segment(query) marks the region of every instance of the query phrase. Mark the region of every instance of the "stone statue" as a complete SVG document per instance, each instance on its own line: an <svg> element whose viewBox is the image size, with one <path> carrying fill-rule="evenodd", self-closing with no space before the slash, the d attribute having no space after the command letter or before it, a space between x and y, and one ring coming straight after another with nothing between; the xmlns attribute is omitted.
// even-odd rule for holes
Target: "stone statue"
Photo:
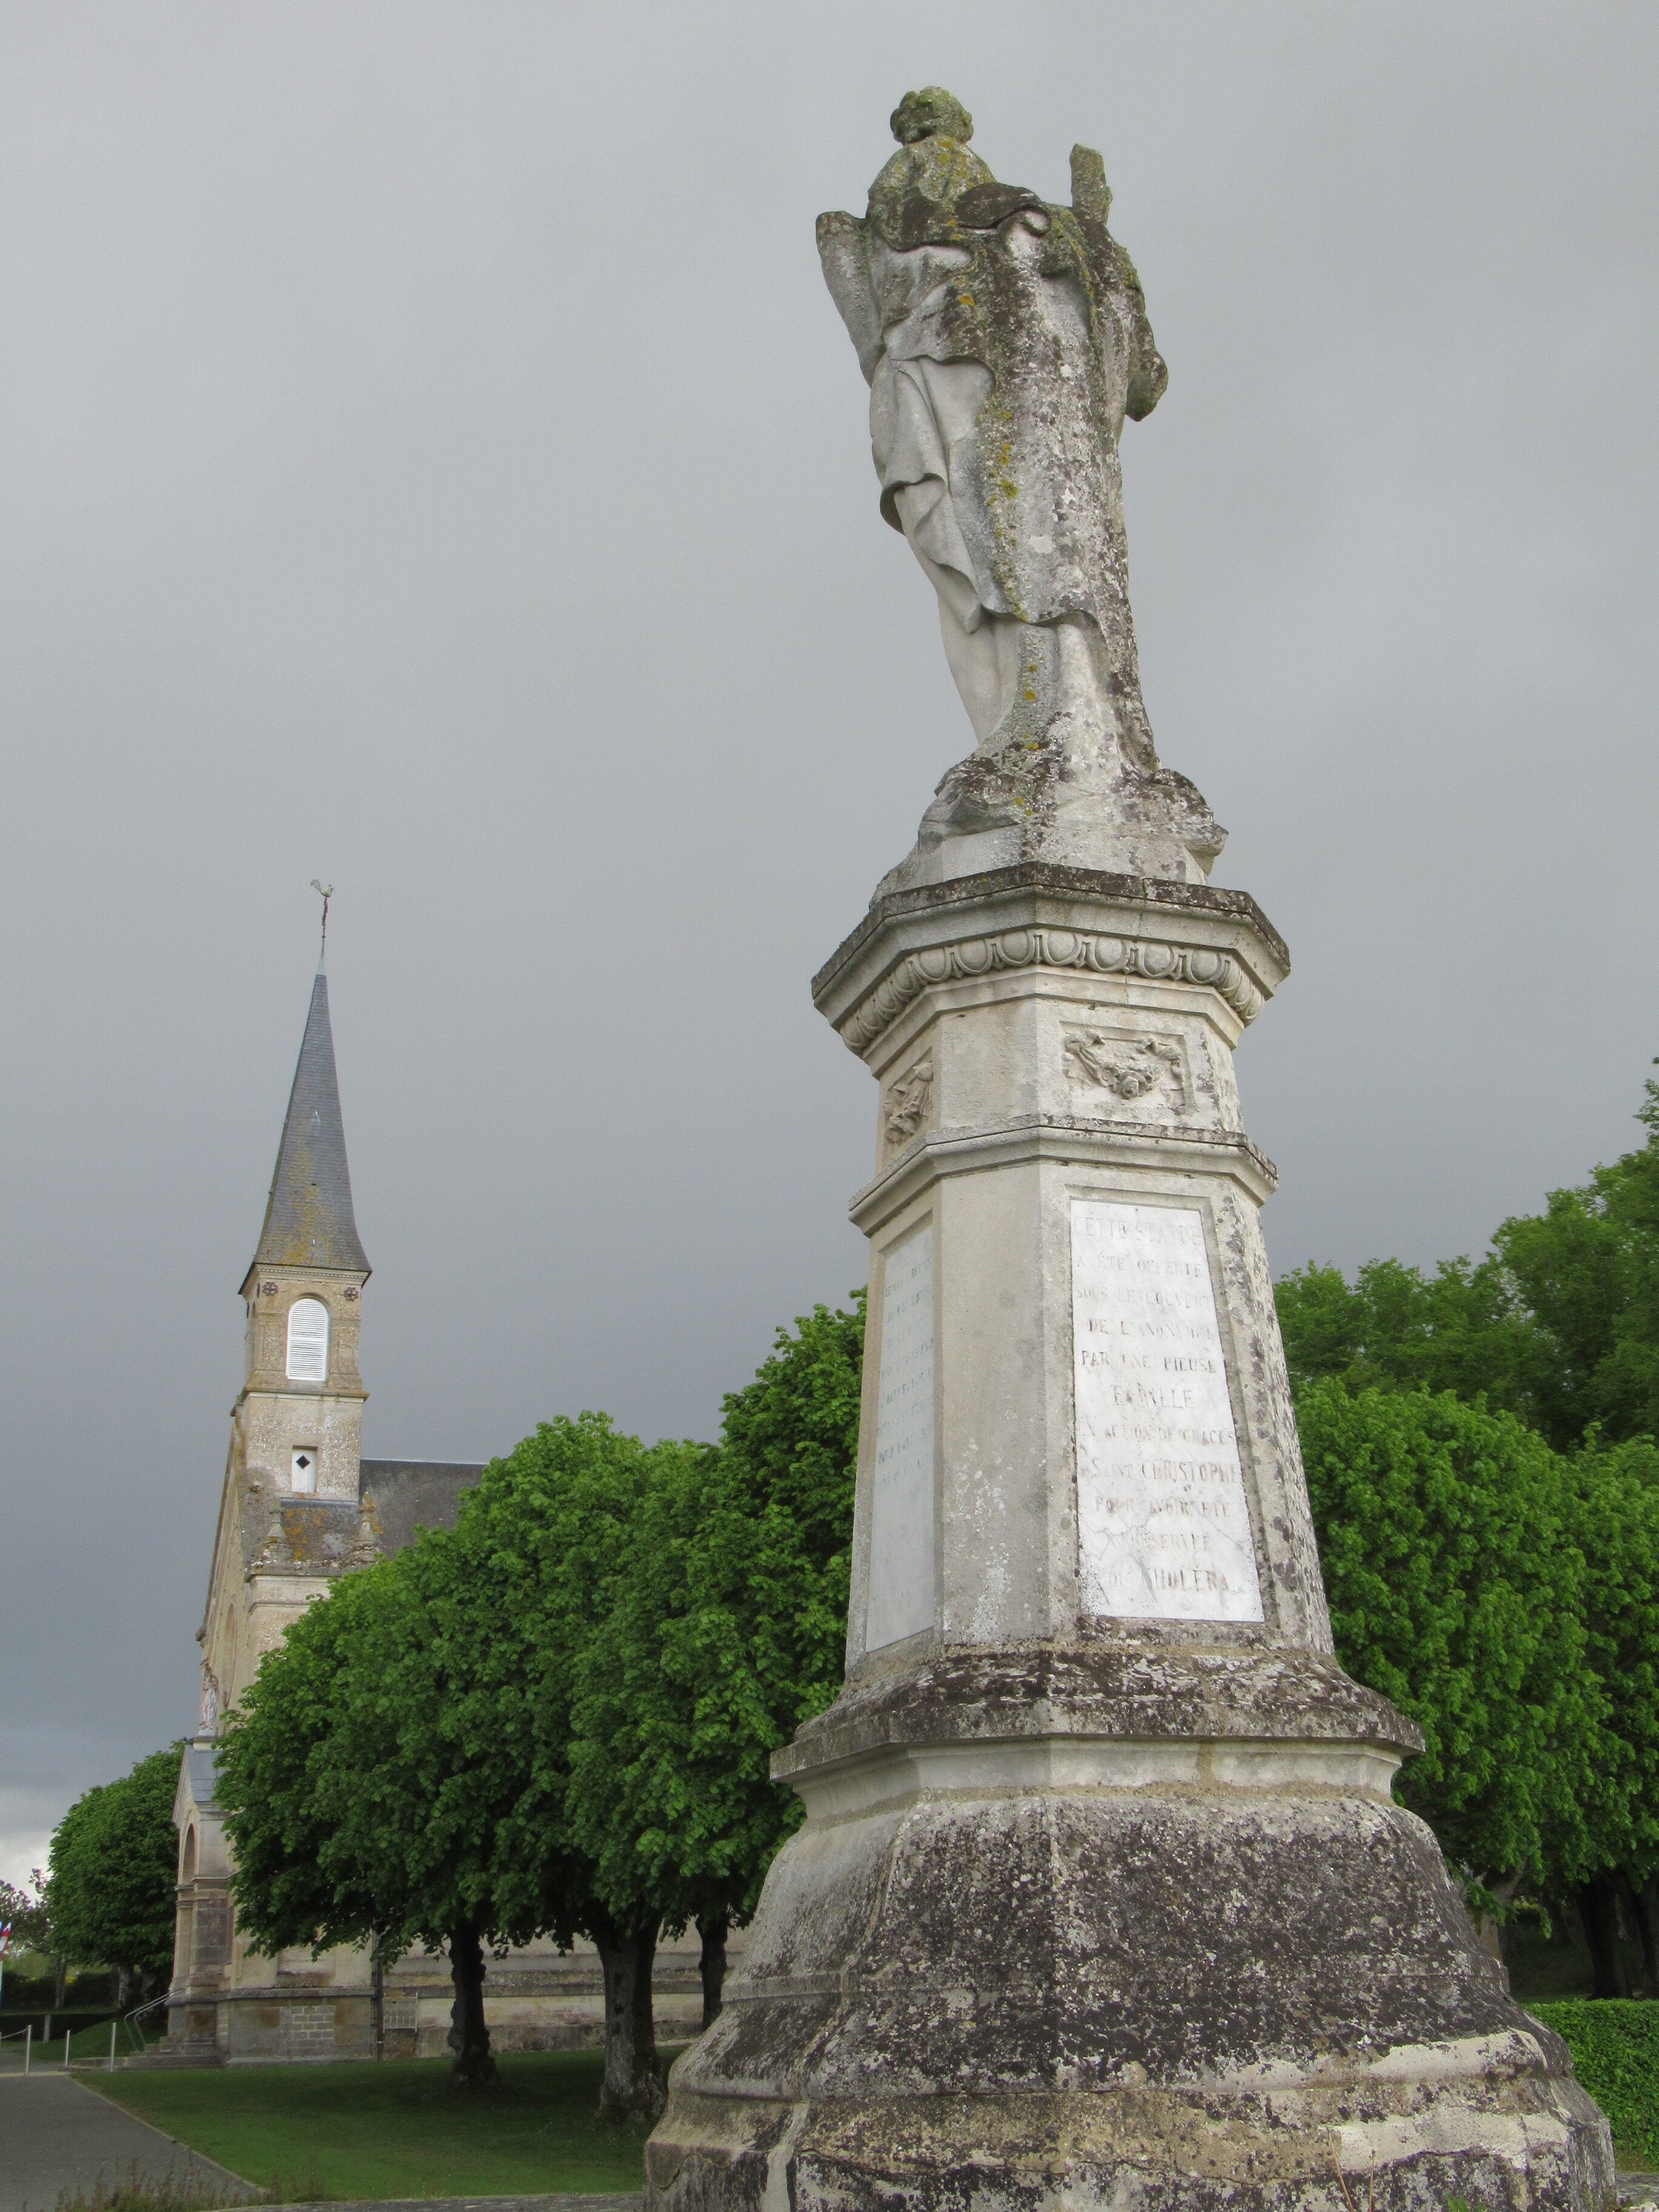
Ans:
<svg viewBox="0 0 1659 2212"><path fill-rule="evenodd" d="M1202 880L1225 838L1193 785L1159 766L1141 693L1127 587L1119 441L1123 420L1147 416L1168 383L1133 263L1106 228L1110 197L1098 154L1073 149L1071 207L1048 206L1028 189L1000 184L969 146L972 118L947 91L908 93L890 119L900 147L874 182L865 219L835 212L818 218L818 246L826 278L871 386L872 437L884 520L902 532L937 591L946 656L977 738L976 750L943 779L912 856L882 884L884 891L1034 858L1178 880Z"/></svg>
<svg viewBox="0 0 1659 2212"><path fill-rule="evenodd" d="M843 1686L772 1759L806 1816L772 1862L720 2015L674 2065L666 2111L646 2148L642 2212L1607 2212L1615 2195L1612 2138L1556 2034L1516 2005L1431 1830L1394 1797L1394 1773L1424 1746L1416 1724L1337 1663L1260 1213L1276 1175L1245 1132L1232 1052L1289 974L1288 949L1247 894L1191 878L1220 840L1195 793L1158 767L1140 701L1124 580L1116 435L1164 387L1133 270L1108 235L1098 161L1079 152L1069 210L996 184L967 149L968 118L939 92L909 96L866 222L827 217L819 233L830 280L869 373L882 501L930 574L979 750L945 778L918 848L812 980L814 1002L876 1079L876 1169L848 1209L871 1248Z"/></svg>

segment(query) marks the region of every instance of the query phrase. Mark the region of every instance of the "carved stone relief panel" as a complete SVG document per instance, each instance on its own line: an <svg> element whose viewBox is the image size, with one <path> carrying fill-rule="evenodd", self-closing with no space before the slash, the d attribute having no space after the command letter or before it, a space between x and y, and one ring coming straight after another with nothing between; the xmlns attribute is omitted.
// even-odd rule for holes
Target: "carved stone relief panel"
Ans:
<svg viewBox="0 0 1659 2212"><path fill-rule="evenodd" d="M1061 1035L1066 1075L1083 1111L1117 1118L1129 1117L1165 1121L1188 1111L1194 1103L1191 1075L1182 1041L1124 1029L1068 1024Z"/></svg>
<svg viewBox="0 0 1659 2212"><path fill-rule="evenodd" d="M888 1145L899 1147L908 1141L928 1117L932 1103L933 1073L931 1050L914 1063L888 1086L884 1106L884 1130Z"/></svg>

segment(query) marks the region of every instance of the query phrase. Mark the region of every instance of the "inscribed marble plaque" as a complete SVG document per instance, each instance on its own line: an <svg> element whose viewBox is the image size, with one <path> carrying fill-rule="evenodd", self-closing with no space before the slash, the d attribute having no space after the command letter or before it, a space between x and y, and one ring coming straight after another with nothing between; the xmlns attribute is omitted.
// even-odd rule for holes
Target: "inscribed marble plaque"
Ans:
<svg viewBox="0 0 1659 2212"><path fill-rule="evenodd" d="M933 1626L934 1615L933 1449L933 1312L932 1235L927 1224L889 1252L884 1265L865 1647L872 1650Z"/></svg>
<svg viewBox="0 0 1659 2212"><path fill-rule="evenodd" d="M1250 1522L1201 1217L1198 1210L1077 1200L1072 1205L1073 1342L1080 1583L1085 1612L1126 1619L1257 1622L1264 1618Z"/></svg>

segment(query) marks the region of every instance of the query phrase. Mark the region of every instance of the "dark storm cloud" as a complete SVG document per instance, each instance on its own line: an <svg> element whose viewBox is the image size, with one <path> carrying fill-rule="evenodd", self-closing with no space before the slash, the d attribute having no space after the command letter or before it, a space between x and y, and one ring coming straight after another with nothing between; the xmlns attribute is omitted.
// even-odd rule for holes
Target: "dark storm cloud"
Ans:
<svg viewBox="0 0 1659 2212"><path fill-rule="evenodd" d="M877 516L860 380L812 252L815 213L862 204L899 93L940 79L966 100L998 173L1058 198L1074 137L1101 146L1173 383L1126 445L1131 549L1148 702L1165 760L1194 777L1233 834L1217 879L1252 890L1291 941L1297 972L1240 1054L1248 1121L1285 1176L1267 1221L1275 1261L1451 1254L1620 1147L1659 1033L1653 982L1655 198L1659 21L1647 6L923 6L582 9L535 4L53 5L0 9L0 674L8 745L7 1736L0 1830L43 1827L70 1793L188 1726L240 1308L309 986L317 875L334 882L333 1007L359 1224L377 1272L365 1299L366 1443L378 1454L486 1455L550 1411L601 1405L641 1431L709 1432L781 1321L861 1276L844 1201L871 1160L870 1079L811 1012L805 983L908 842L935 779L968 745L922 578Z"/></svg>

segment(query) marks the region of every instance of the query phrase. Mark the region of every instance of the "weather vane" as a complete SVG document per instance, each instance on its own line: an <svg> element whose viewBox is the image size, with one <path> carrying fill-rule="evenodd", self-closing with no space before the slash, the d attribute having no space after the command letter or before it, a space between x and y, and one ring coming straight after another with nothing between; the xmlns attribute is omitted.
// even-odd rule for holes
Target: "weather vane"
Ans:
<svg viewBox="0 0 1659 2212"><path fill-rule="evenodd" d="M324 886L318 878L312 878L310 886L319 892L323 901L321 928L321 939L319 947L319 969L325 956L326 933L329 903L333 895L333 885Z"/></svg>

